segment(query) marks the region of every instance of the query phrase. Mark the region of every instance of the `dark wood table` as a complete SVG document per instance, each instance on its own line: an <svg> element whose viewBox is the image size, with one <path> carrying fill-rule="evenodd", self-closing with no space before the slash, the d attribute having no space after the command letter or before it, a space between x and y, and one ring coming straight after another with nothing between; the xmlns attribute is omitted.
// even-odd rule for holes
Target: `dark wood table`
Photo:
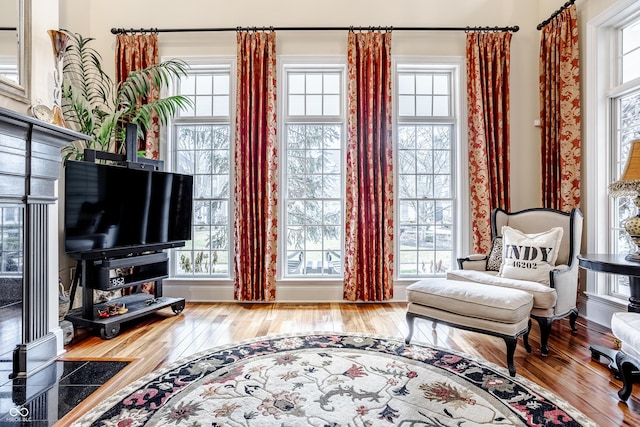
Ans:
<svg viewBox="0 0 640 427"><path fill-rule="evenodd" d="M597 272L601 272L613 274L625 275L629 277L630 295L628 309L629 312L640 312L640 262L627 260L625 255L609 254L586 254L584 255L578 255L579 265L582 268Z"/></svg>
<svg viewBox="0 0 640 427"><path fill-rule="evenodd" d="M628 312L640 312L640 262L626 259L626 255L610 254L587 254L583 255L578 255L579 266L584 269L599 272L629 276L630 296L628 306ZM608 366L618 378L618 373L615 361L616 350L596 345L592 345L590 348L593 358L597 360L600 356L604 356L610 361Z"/></svg>

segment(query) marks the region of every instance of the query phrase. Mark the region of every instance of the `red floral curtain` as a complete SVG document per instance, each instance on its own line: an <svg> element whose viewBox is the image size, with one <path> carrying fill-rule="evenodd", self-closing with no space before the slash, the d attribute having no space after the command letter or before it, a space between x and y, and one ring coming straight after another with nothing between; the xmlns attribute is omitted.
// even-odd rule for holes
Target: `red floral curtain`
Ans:
<svg viewBox="0 0 640 427"><path fill-rule="evenodd" d="M510 102L509 81L511 32L469 32L466 38L468 125L471 213L472 223L473 251L477 253L489 253L491 247L490 212L495 208L510 209L509 171L510 163L510 129L509 120Z"/></svg>
<svg viewBox="0 0 640 427"><path fill-rule="evenodd" d="M277 242L278 155L276 133L276 34L272 32L237 32L237 92L235 144L235 251L234 264L235 274L234 299L242 301L270 301L275 299L275 289Z"/></svg>
<svg viewBox="0 0 640 427"><path fill-rule="evenodd" d="M124 82L130 73L130 72L140 70L159 63L158 46L158 34L118 34L116 37L116 83ZM156 114L152 113L151 128L146 130L144 146L139 146L137 150L144 150L147 158L155 159L159 159L159 120ZM159 91L156 87L152 92L151 99L159 99Z"/></svg>
<svg viewBox="0 0 640 427"><path fill-rule="evenodd" d="M344 290L344 300L382 301L393 298L394 237L393 224L393 189L391 89L391 32L378 32L360 33L348 32L348 102L346 186L346 220Z"/></svg>
<svg viewBox="0 0 640 427"><path fill-rule="evenodd" d="M152 65L159 63L158 44L158 39L157 34L120 34L116 35L115 56L116 80L118 84L126 80L130 72L140 70ZM145 151L145 157L153 159L159 159L159 118L152 112L152 124L151 128L146 130L144 145L139 145L136 149ZM141 285L141 290L147 293L154 294L155 282L149 282ZM155 89L152 92L151 98L155 99L159 98L159 90ZM117 151L124 152L124 147L114 147ZM123 291L126 292L132 292L133 288Z"/></svg>
<svg viewBox="0 0 640 427"><path fill-rule="evenodd" d="M580 69L578 29L576 6L573 4L561 12L542 29L540 43L540 104L542 171L542 199L543 207L567 211L580 205L581 153Z"/></svg>

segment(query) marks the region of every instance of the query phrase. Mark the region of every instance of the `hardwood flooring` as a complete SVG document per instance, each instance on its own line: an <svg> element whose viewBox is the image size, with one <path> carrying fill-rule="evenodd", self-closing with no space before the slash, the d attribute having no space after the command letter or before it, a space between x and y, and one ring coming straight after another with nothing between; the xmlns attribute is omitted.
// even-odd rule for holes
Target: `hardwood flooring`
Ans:
<svg viewBox="0 0 640 427"><path fill-rule="evenodd" d="M92 396L56 425L66 425L102 398L101 392L110 393L156 368L212 347L266 335L305 332L360 332L402 339L406 336L405 303L372 304L368 303L291 304L188 303L182 314L174 316L170 309L164 309L122 329L120 335L108 341L89 334L78 334L62 357L87 359L106 358L135 360L132 366ZM568 320L554 322L549 344L550 355L542 358L539 351L539 329L534 321L530 338L534 351L528 355L520 342L515 354L516 373L553 392L584 413L601 426L640 426L640 384L636 385L632 395L626 404L619 401L617 393L622 383L613 377L604 362L592 361L589 346L595 344L613 348L613 339L610 332L598 325L578 318L579 333L571 335ZM418 319L412 343L423 343L454 349L478 356L505 367L505 345L502 339L439 325L434 335L430 322Z"/></svg>

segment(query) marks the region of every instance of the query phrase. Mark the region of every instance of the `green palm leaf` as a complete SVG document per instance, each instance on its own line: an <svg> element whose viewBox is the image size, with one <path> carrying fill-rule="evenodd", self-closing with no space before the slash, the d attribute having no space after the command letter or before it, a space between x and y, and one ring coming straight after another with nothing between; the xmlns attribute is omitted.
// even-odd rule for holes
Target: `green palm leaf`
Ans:
<svg viewBox="0 0 640 427"><path fill-rule="evenodd" d="M79 34L62 30L70 36L70 42L66 50L63 71L62 105L63 115L68 124L75 129L92 137L86 146L105 151L111 151L124 140L126 123L131 122L137 124L140 136L150 127L152 111L158 115L160 123L164 125L182 109L192 105L192 101L185 96L171 96L158 99L151 99L154 92L170 86L174 80L179 79L187 74L188 66L184 61L173 59L131 73L124 82L116 85L102 67L102 56L89 45L93 38L86 38ZM82 147L71 146L65 150L65 158L77 158L82 156Z"/></svg>

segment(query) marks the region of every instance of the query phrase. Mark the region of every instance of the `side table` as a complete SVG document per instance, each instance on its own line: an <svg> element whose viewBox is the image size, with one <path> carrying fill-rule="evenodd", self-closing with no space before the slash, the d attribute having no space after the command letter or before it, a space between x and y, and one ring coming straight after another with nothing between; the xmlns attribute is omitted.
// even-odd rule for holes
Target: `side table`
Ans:
<svg viewBox="0 0 640 427"><path fill-rule="evenodd" d="M628 308L628 312L640 312L640 262L626 260L625 255L613 254L586 254L584 255L578 255L579 267L588 270L599 272L622 275L626 275L629 279L630 293ZM592 358L597 359L602 355L609 360L608 367L612 370L617 378L619 378L617 367L615 363L616 350L596 345L589 347L592 354Z"/></svg>

